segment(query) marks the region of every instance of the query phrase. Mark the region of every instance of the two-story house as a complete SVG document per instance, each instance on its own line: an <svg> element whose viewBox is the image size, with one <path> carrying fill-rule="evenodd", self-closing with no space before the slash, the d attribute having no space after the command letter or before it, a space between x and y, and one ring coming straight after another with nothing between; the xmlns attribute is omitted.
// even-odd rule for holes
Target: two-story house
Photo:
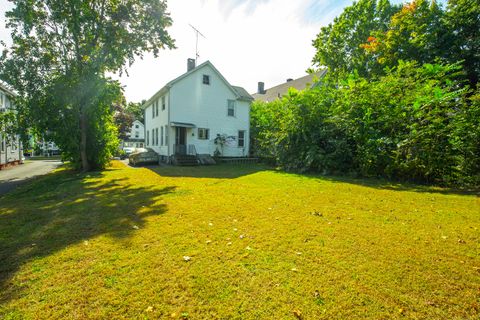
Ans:
<svg viewBox="0 0 480 320"><path fill-rule="evenodd" d="M209 60L195 67L195 60L188 59L187 72L164 86L143 105L145 113L145 138L146 146L156 151L161 157L162 161L169 162L177 155L204 155L228 157L245 157L249 155L250 124L250 107L253 99L243 88L231 85Z"/></svg>
<svg viewBox="0 0 480 320"><path fill-rule="evenodd" d="M9 165L21 163L23 156L23 151L20 136L11 132L9 126L13 126L13 124L2 121L0 124L0 169L4 168ZM14 106L12 101L16 94L0 82L0 113L4 114L8 112L14 112Z"/></svg>

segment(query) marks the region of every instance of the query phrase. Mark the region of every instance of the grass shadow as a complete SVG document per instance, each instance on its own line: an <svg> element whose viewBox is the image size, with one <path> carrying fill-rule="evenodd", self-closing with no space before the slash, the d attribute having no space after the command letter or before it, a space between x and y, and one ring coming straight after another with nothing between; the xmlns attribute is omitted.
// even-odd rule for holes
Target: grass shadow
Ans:
<svg viewBox="0 0 480 320"><path fill-rule="evenodd" d="M13 283L12 278L22 265L32 260L50 255L67 247L100 235L106 235L120 239L128 237L134 232L144 226L146 217L165 213L167 208L158 202L164 195L174 192L176 187L140 187L130 184L127 177L114 179L102 179L106 173L77 174L71 171L64 170L43 177L0 198L0 302L10 300L21 290Z"/></svg>
<svg viewBox="0 0 480 320"><path fill-rule="evenodd" d="M421 193L428 193L448 195L480 195L480 190L472 188L473 189L459 189L442 187L431 185L424 185L407 182L402 182L378 178L359 178L344 176L336 176L322 175L314 173L308 173L304 174L298 174L298 175L326 181L346 183L356 185L378 189L397 191L403 191Z"/></svg>
<svg viewBox="0 0 480 320"><path fill-rule="evenodd" d="M201 178L224 179L233 179L249 175L263 171L268 171L273 169L263 164L215 164L217 165L203 166L172 166L168 165L160 166L146 166L146 168L161 176L170 177L180 177Z"/></svg>

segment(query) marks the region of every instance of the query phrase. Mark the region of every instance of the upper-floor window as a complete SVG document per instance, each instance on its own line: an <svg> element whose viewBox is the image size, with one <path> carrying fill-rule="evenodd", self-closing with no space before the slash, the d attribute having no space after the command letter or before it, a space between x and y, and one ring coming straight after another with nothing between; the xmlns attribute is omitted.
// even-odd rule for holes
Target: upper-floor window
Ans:
<svg viewBox="0 0 480 320"><path fill-rule="evenodd" d="M138 123L137 125L136 123L135 128L138 129L139 127Z"/></svg>
<svg viewBox="0 0 480 320"><path fill-rule="evenodd" d="M159 105L158 100L156 100L155 105L156 113L156 117L158 117L159 113Z"/></svg>
<svg viewBox="0 0 480 320"><path fill-rule="evenodd" d="M244 130L240 130L239 132L238 130L238 147L245 147L245 132Z"/></svg>
<svg viewBox="0 0 480 320"><path fill-rule="evenodd" d="M162 110L165 110L166 106L166 99L164 95L162 98Z"/></svg>
<svg viewBox="0 0 480 320"><path fill-rule="evenodd" d="M198 128L198 139L201 140L208 140L209 138L209 129L205 128Z"/></svg>
<svg viewBox="0 0 480 320"><path fill-rule="evenodd" d="M235 117L235 101L233 100L228 100L227 105L227 116Z"/></svg>
<svg viewBox="0 0 480 320"><path fill-rule="evenodd" d="M139 138L139 131L135 131L135 138Z"/></svg>
<svg viewBox="0 0 480 320"><path fill-rule="evenodd" d="M155 118L155 104L153 104L151 105L152 109L152 119Z"/></svg>
<svg viewBox="0 0 480 320"><path fill-rule="evenodd" d="M203 75L203 84L208 85L210 85L210 76L208 75Z"/></svg>

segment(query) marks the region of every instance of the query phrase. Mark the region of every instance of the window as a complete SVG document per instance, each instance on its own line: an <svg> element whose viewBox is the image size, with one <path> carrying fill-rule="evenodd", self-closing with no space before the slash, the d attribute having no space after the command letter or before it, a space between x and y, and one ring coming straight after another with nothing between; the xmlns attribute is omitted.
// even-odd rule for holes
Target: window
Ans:
<svg viewBox="0 0 480 320"><path fill-rule="evenodd" d="M150 145L149 136L150 138L150 133L147 129L147 136L146 145L149 146Z"/></svg>
<svg viewBox="0 0 480 320"><path fill-rule="evenodd" d="M138 123L137 125L136 123L135 128L138 129L139 127Z"/></svg>
<svg viewBox="0 0 480 320"><path fill-rule="evenodd" d="M209 138L209 129L203 128L198 128L198 139L201 140L208 140Z"/></svg>
<svg viewBox="0 0 480 320"><path fill-rule="evenodd" d="M164 145L164 128L162 125L161 130L161 141L160 145L164 146L162 145Z"/></svg>
<svg viewBox="0 0 480 320"><path fill-rule="evenodd" d="M155 103L156 117L158 117L159 113L159 104L157 99Z"/></svg>
<svg viewBox="0 0 480 320"><path fill-rule="evenodd" d="M166 106L166 99L164 95L162 98L162 110L165 110Z"/></svg>
<svg viewBox="0 0 480 320"><path fill-rule="evenodd" d="M155 111L154 104L151 105L152 109L152 119L155 118Z"/></svg>
<svg viewBox="0 0 480 320"><path fill-rule="evenodd" d="M210 85L210 76L208 75L203 75L203 84L208 85Z"/></svg>
<svg viewBox="0 0 480 320"><path fill-rule="evenodd" d="M3 137L0 136L0 150L2 153L5 152L5 143Z"/></svg>
<svg viewBox="0 0 480 320"><path fill-rule="evenodd" d="M233 100L228 100L227 114L228 116L235 117L235 101Z"/></svg>
<svg viewBox="0 0 480 320"><path fill-rule="evenodd" d="M156 140L156 144L158 147L159 143L159 131L157 127L155 130L156 134L155 132Z"/></svg>
<svg viewBox="0 0 480 320"><path fill-rule="evenodd" d="M238 131L238 147L245 147L245 131L241 130L242 131Z"/></svg>
<svg viewBox="0 0 480 320"><path fill-rule="evenodd" d="M139 131L135 131L135 138L139 138Z"/></svg>

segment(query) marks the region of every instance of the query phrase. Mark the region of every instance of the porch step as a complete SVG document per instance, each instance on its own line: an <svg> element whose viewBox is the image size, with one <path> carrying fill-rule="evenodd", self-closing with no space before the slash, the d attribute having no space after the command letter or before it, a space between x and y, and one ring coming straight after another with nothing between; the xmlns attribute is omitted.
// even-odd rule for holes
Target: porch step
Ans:
<svg viewBox="0 0 480 320"><path fill-rule="evenodd" d="M173 163L174 165L183 166L195 166L199 165L199 162L196 156L190 155L175 155L173 158Z"/></svg>

